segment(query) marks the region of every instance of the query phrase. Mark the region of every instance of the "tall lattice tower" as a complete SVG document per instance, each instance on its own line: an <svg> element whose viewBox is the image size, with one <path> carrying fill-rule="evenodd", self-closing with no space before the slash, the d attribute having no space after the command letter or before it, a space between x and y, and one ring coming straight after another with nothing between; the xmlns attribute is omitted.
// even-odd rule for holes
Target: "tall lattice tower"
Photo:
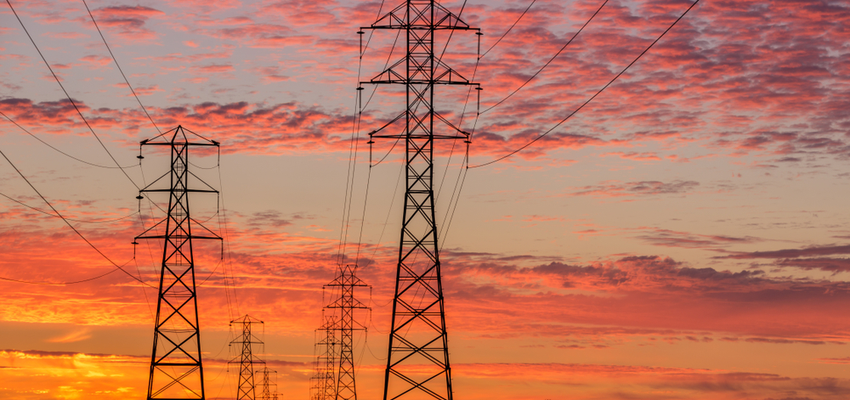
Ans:
<svg viewBox="0 0 850 400"><path fill-rule="evenodd" d="M254 333L253 325L258 323L261 324L264 322L246 315L230 322L232 327L235 324L242 328L242 334L230 343L239 345L241 353L229 362L232 363L239 362L239 374L236 400L256 400L260 398L256 396L255 364L265 364L265 362L258 358L254 353L254 346L264 344Z"/></svg>
<svg viewBox="0 0 850 400"><path fill-rule="evenodd" d="M169 146L171 151L170 171L140 191L138 198L143 199L143 193L169 193L167 217L136 237L133 243L138 245L138 239L159 239L164 241L148 389L146 399L205 399L203 370L192 240L197 239L222 239L190 217L189 193L219 193L195 177L192 181L202 183L206 188L190 188L189 176L195 176L189 170L189 148L195 146L220 146L217 142L206 139L182 127L178 127L141 142L140 146ZM170 187L153 189L167 177ZM201 234L193 233L193 227L200 227ZM189 136L201 141L190 142Z"/></svg>
<svg viewBox="0 0 850 400"><path fill-rule="evenodd" d="M355 298L354 291L356 287L369 287L356 276L357 264L341 264L339 269L338 276L330 283L326 287L338 288L339 296L326 306L327 309L338 310L339 349L337 359L338 360L336 378L335 400L357 400L355 378L355 370L353 350L353 336L354 330L365 330L365 326L355 321L354 314L356 309L369 309L364 304Z"/></svg>
<svg viewBox="0 0 850 400"><path fill-rule="evenodd" d="M383 127L370 133L372 140L385 138L405 141L406 180L396 284L392 310L392 320L384 385L384 400L401 398L451 400L453 395L438 243L433 182L434 170L434 140L439 139L460 139L468 141L469 135L435 111L435 85L462 85L479 87L448 66L437 54L437 32L447 32L441 39L445 42L453 31L465 30L480 33L478 29L471 28L456 15L435 1L408 0L382 16L372 25L360 30L403 30L407 54L365 84L405 85L406 91L406 109ZM435 129L435 120L441 122L438 133ZM403 125L393 133L398 121Z"/></svg>

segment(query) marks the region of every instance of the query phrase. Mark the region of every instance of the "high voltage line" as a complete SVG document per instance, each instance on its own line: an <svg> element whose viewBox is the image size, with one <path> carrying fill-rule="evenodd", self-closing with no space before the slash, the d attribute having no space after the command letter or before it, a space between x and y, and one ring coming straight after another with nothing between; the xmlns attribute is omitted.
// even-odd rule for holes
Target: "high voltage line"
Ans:
<svg viewBox="0 0 850 400"><path fill-rule="evenodd" d="M532 0L525 10L523 11L517 19L504 33L498 40L479 57L479 60L485 56L505 38L519 22L526 14L534 4L535 4L536 0Z"/></svg>
<svg viewBox="0 0 850 400"><path fill-rule="evenodd" d="M65 156L82 163L95 167L107 169L114 169L121 168L123 167L117 166L110 166L102 165L90 162L84 160L69 154L43 140L19 124L10 117L1 111L0 110L0 115L19 128L27 134L57 152ZM123 168L131 168L138 165L131 165L129 166L124 166Z"/></svg>
<svg viewBox="0 0 850 400"><path fill-rule="evenodd" d="M121 166L91 126L60 80L29 32L10 0L5 0L29 39L67 98L89 130L116 165L112 167L89 162L69 154L41 139L16 122L9 116L0 111L1 115L26 133L55 151L79 162L99 168L120 169L126 178L138 189L139 187L124 169L137 166ZM86 1L82 0L88 14L118 70L142 110L157 131L162 134L161 130L157 125L133 88L98 25ZM228 311L233 315L230 290L238 311L238 300L236 296L235 287L230 286L228 280L233 279L235 285L235 276L231 277L227 275L227 262L232 258L228 256L228 260L223 263L219 263L202 284L208 280L219 266L224 266L224 272L225 294L227 295ZM78 235L111 263L136 280L154 289L154 287L133 276L123 269L130 261L119 266L113 262L103 253L92 244L78 231L71 226ZM8 196L0 194L17 203L43 213L62 218L67 224L68 221L85 222L67 218L58 213L54 215L42 210L27 205ZM115 271L113 270L108 273L80 281L74 282L65 282L60 284L70 284L86 282L101 278ZM0 277L0 280L12 281L22 283L45 284L49 283L23 281ZM225 232L227 238L226 219L225 212L222 208L220 215L218 211L211 218L217 215L224 218ZM218 161L215 167L198 167L204 169L212 169L220 167ZM230 255L229 243L225 243L226 253ZM152 204L161 211L164 211L159 205L148 200ZM144 219L139 220L144 228ZM219 170L219 180L221 184L221 174ZM142 215L137 212L126 217L137 214ZM108 222L106 221L91 221L95 222Z"/></svg>
<svg viewBox="0 0 850 400"><path fill-rule="evenodd" d="M693 8L700 0L696 0L686 11L651 44L627 66L596 93L579 107L553 127L528 143L504 156L483 164L470 166L469 161L468 144L467 147L467 152L461 164L461 170L459 174L449 201L449 210L444 218L446 223L440 231L442 237L444 229L447 232L451 224L456 209L459 202L460 192L463 188L465 181L468 169L482 167L496 163L508 158L530 146L540 139L547 135L563 124L593 100L622 75L633 65L647 52ZM340 264L344 263L346 242L347 243L352 204L354 195L355 180L355 176L360 137L360 129L363 111L367 108L377 90L377 85L364 106L361 93L362 88L358 87L358 91L355 100L355 106L354 115L352 123L352 134L349 152L349 161L343 209L342 225L340 235L340 246L338 254ZM0 114L32 136L46 145L59 152L71 158L89 165L104 168L117 168L121 169L125 176L138 188L137 186L124 169L130 167L122 167L112 155L87 121L74 101L70 96L36 44L12 6L10 0L6 0L18 20L38 52L45 64L53 75L54 78L60 86L71 104L75 109L91 132L106 151L115 163L116 167L92 164L67 154L43 141L19 125L4 114ZM546 63L529 79L506 97L482 112L479 112L474 124L476 125L481 114L487 113L507 100L523 88L536 77L559 56L564 49L569 46L578 35L593 19L607 3L607 0L603 3L590 18L556 54ZM97 24L85 0L82 0L90 17L126 83L144 112L157 131L161 131L142 103L114 56L103 34ZM398 142L398 140L393 145L389 152L376 164L372 165L370 158L369 175L366 182L366 186L360 230L357 247L357 260L359 260L363 231L365 223L366 209L369 193L369 187L371 180L371 168L378 165L384 161ZM152 287L141 280L128 273L122 267L127 265L129 261L123 265L119 266L113 262L96 248L78 231L60 214L39 192L39 196L53 209L56 214L55 216L62 218L78 235L99 253L116 267L136 280L150 287ZM478 62L492 50L504 39L526 14L537 1L533 0L502 36L479 57L475 67L477 72L478 66ZM366 43L366 47L362 49L359 56L358 75L358 81L359 83L363 56L371 41L372 36L371 33ZM449 157L449 161L437 194L441 191L444 182L448 173L449 166L451 165L451 155L454 151L454 146L452 146L452 152ZM45 211L34 208L18 201L10 197L0 194L5 197L20 204L46 214L53 215ZM225 237L227 221L222 209L222 215L219 215L219 223L221 226L221 217L225 219L224 223ZM30 186L38 193L38 192L12 163L13 167ZM97 277L82 281L81 282L97 279L115 272L115 268L109 272ZM217 270L219 266L227 263L221 261L210 274L207 279ZM225 287L228 283L227 270L225 265ZM228 296L228 311L232 313L230 299ZM461 123L457 125L461 127L465 112L460 115ZM380 239L375 245L375 253L380 245ZM449 43L447 42L440 59L444 55ZM459 19L466 4L464 0L464 5L458 15ZM6 155L0 152L5 159L11 164ZM221 173L219 170L219 180L221 183ZM381 1L381 10L385 2ZM385 220L384 229L388 223ZM15 281L10 279L0 278L1 279ZM475 127L473 126L472 132L474 133ZM445 239L440 247L445 244ZM235 300L235 288L233 295ZM218 212L211 217L217 216ZM229 292L225 290L226 296ZM467 96L467 103L470 97ZM381 11L377 12L380 16ZM475 77L474 72L472 81ZM389 56L387 63L389 65ZM466 103L463 108L466 109ZM235 276L233 278L235 285Z"/></svg>
<svg viewBox="0 0 850 400"><path fill-rule="evenodd" d="M536 72L515 90L492 106L479 113L484 114L498 106L518 92L534 79L559 56L590 23L602 9L607 4L608 0L605 0L594 13L570 39Z"/></svg>
<svg viewBox="0 0 850 400"><path fill-rule="evenodd" d="M503 156L487 162L480 164L469 166L470 169L484 167L504 160L518 153L528 147L555 130L576 114L593 100L612 84L640 59L644 55L662 38L695 6L699 3L699 0L695 0L679 17L633 60L615 76L592 96L588 99L576 109L549 129L527 143Z"/></svg>
<svg viewBox="0 0 850 400"><path fill-rule="evenodd" d="M26 34L37 51L44 63L50 71L55 80L62 90L71 104L77 112L85 124L101 146L105 150L109 156L122 172L127 179L138 189L140 189L133 179L129 176L125 170L118 162L100 138L86 119L79 108L63 85L51 66L50 65L32 37L21 19L15 10L10 0L6 0L7 3Z"/></svg>
<svg viewBox="0 0 850 400"><path fill-rule="evenodd" d="M159 133L163 133L151 117L147 110L136 93L126 76L107 42L94 17L85 0L81 0L85 7L104 44L109 52L111 57L112 58L130 90L147 117Z"/></svg>
<svg viewBox="0 0 850 400"><path fill-rule="evenodd" d="M70 218L66 218L67 220L80 223L97 223L114 222L122 220L133 216L139 213L137 211L132 213L118 218L95 220L89 220ZM48 216L60 218L60 216L27 204L3 193L0 193L0 196L5 197L5 198L22 206L43 214Z"/></svg>
<svg viewBox="0 0 850 400"><path fill-rule="evenodd" d="M53 211L56 215L62 219L65 224L69 227L85 242L93 249L116 268L120 270L130 277L146 286L153 288L153 287L141 279L136 277L124 269L123 266L117 264L91 242L64 217L35 187L23 174L11 160L0 150L0 154L13 168L18 174L30 187ZM105 274L100 276L101 277L109 274ZM90 280L100 278L97 277Z"/></svg>

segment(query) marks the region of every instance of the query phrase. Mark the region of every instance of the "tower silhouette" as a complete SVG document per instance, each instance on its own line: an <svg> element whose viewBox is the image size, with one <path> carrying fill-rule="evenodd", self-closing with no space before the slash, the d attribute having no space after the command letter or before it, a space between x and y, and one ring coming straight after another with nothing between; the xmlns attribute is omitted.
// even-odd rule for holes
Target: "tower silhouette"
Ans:
<svg viewBox="0 0 850 400"><path fill-rule="evenodd" d="M336 366L337 354L339 343L336 335L339 330L338 324L338 320L335 314L326 315L323 309L323 317L324 321L322 325L318 330L323 337L318 341L317 346L321 349L316 360L316 375L313 377L314 381L314 392L312 398L315 400L336 400Z"/></svg>
<svg viewBox="0 0 850 400"><path fill-rule="evenodd" d="M147 399L205 399L203 370L192 240L197 239L223 239L190 217L189 193L219 193L196 177L206 188L202 189L190 188L189 176L195 176L189 170L189 148L196 146L219 146L218 142L206 139L182 127L178 126L155 137L141 142L139 158L143 158L141 150L145 146L169 146L171 151L170 171L141 190L137 198L141 200L144 193L169 193L168 216L135 238L134 245L140 239L160 239L164 241L149 379L147 394ZM169 178L169 188L151 188L166 178ZM203 141L190 142L187 132ZM200 226L202 234L193 234L193 226ZM154 234L161 229L163 234Z"/></svg>
<svg viewBox="0 0 850 400"><path fill-rule="evenodd" d="M376 139L404 140L406 177L403 213L387 360L384 381L384 400L402 398L451 400L453 396L436 220L433 182L434 170L434 141L438 139L460 139L468 141L469 134L455 126L435 110L435 86L440 85L456 85L477 86L452 69L435 54L436 32L448 32L461 30L481 32L475 28L471 28L456 15L435 1L408 0L382 16L372 25L360 30L403 30L407 50L404 56L365 84L405 85L405 110L379 129L370 133L370 145ZM402 123L401 134L390 132L391 128ZM435 131L435 121L440 123L439 131Z"/></svg>
<svg viewBox="0 0 850 400"><path fill-rule="evenodd" d="M258 323L262 324L264 322L246 315L235 320L231 321L231 327L234 323L242 328L242 334L230 343L240 345L240 354L230 361L230 363L236 363L238 358L239 366L239 374L236 400L257 400L256 391L256 384L254 364L264 364L266 363L254 355L254 346L264 344L253 332L253 325Z"/></svg>
<svg viewBox="0 0 850 400"><path fill-rule="evenodd" d="M326 309L338 310L338 317L335 328L339 333L336 376L335 400L357 400L355 377L355 369L353 351L353 334L354 330L366 329L363 325L356 322L354 316L354 310L359 309L369 309L364 304L355 298L354 291L356 287L369 287L356 276L357 265L353 264L340 264L338 276L326 287L338 288L339 297L326 306Z"/></svg>
<svg viewBox="0 0 850 400"><path fill-rule="evenodd" d="M273 372L276 374L276 371L271 371L266 365L262 370L261 383L261 394L259 398L262 400L271 400L276 399L277 395L277 384L272 382L270 375ZM271 388L274 387L274 390Z"/></svg>

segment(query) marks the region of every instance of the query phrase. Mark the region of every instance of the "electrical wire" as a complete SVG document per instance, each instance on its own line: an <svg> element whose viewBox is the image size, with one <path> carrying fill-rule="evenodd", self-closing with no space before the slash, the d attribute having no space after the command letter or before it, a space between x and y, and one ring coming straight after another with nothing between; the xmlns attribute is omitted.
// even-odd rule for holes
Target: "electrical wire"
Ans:
<svg viewBox="0 0 850 400"><path fill-rule="evenodd" d="M99 168L112 169L123 168L119 166L107 166L89 162L76 157L65 152L48 143L37 136L19 124L0 110L0 115L29 135L48 147L61 154L72 159L85 164ZM138 165L136 164L132 165L122 167L124 168L132 168Z"/></svg>
<svg viewBox="0 0 850 400"><path fill-rule="evenodd" d="M76 281L60 282L32 281L13 279L12 278L0 277L0 280L18 283L34 285L57 286L63 286L84 283L93 281L104 277L118 271L118 268L113 268L113 269L103 274L81 280ZM131 259L120 266L123 267L125 266L135 259Z"/></svg>
<svg viewBox="0 0 850 400"><path fill-rule="evenodd" d="M603 8L609 0L605 0L595 12L569 40L566 44L565 44L536 72L515 90L492 106L479 113L484 114L500 105L522 89L534 79L559 56L589 24Z"/></svg>
<svg viewBox="0 0 850 400"><path fill-rule="evenodd" d="M113 261L92 243L78 230L63 216L58 211L35 187L22 173L12 161L0 150L0 154L15 170L18 174L54 212L58 216L85 242L94 250L118 269L120 270L133 279L149 287L153 287L151 285L136 277L124 269L123 266L119 265ZM109 274L105 274L100 277L108 275Z"/></svg>
<svg viewBox="0 0 850 400"><path fill-rule="evenodd" d="M459 186L457 180L452 195L452 199L454 199L454 206L451 206L452 203L451 198L449 204L451 210L451 214L447 209L447 214L444 220L444 229L441 230L442 241L440 247L440 251L445 245L446 241L459 201L460 197L465 181L468 172L468 168L462 168L462 178L459 174ZM467 153L464 160L467 166L469 158ZM455 192L457 193L455 197Z"/></svg>
<svg viewBox="0 0 850 400"><path fill-rule="evenodd" d="M219 221L220 227L225 235L222 236L225 253L224 256L227 257L223 263L224 267L223 272L225 276L225 292L227 296L228 281L228 267L227 263L232 263L229 266L231 283L230 290L232 293L232 300L227 297L229 310L231 319L236 315L231 311L235 304L236 314L241 315L239 308L239 302L236 290L236 279L233 273L232 261L232 250L230 246L229 234L225 202L223 192L223 183L220 168L218 173L219 181L219 195L221 199L221 209ZM222 224L223 219L223 229L221 228Z"/></svg>
<svg viewBox="0 0 850 400"><path fill-rule="evenodd" d="M700 2L696 0L663 32L645 49L630 63L592 96L588 99L580 106L552 127L529 142L505 155L488 162L467 167L470 169L488 166L506 159L518 153L528 147L555 130L576 114L593 100L612 84L630 68L662 38L695 6Z"/></svg>
<svg viewBox="0 0 850 400"><path fill-rule="evenodd" d="M103 42L107 49L130 90L147 117L159 133L163 133L156 124L143 104L127 78L123 70L114 55L95 19L85 0L81 0L83 3L87 11Z"/></svg>
<svg viewBox="0 0 850 400"><path fill-rule="evenodd" d="M41 58L66 96L85 124L101 146L103 148L129 181L138 189L141 189L118 162L99 137L84 116L79 108L61 82L61 81L52 68L37 45L9 0L6 0L7 3L26 34L36 49Z"/></svg>
<svg viewBox="0 0 850 400"><path fill-rule="evenodd" d="M527 7L520 15L517 19L496 42L479 57L482 58L485 56L503 40L512 30L526 14L534 4L535 4L536 0L532 0L530 4Z"/></svg>
<svg viewBox="0 0 850 400"><path fill-rule="evenodd" d="M376 86L367 100L366 107L362 103L362 98L359 94L355 96L354 113L352 124L352 137L349 152L349 158L342 218L341 219L340 237L337 256L338 264L342 264L344 260L347 243L348 230L350 222L350 210L353 199L354 184L356 169L357 149L359 144L360 126L364 109L369 105L377 90ZM370 30L370 35L365 46L360 53L358 59L358 72L357 74L358 92L360 88L360 79L362 75L362 69L363 57L368 48L374 33ZM385 64L384 70L388 66L391 58L392 52L398 40L400 32L397 35ZM376 19L379 18L385 2L382 0L377 13ZM366 205L364 200L364 216ZM361 222L361 236L363 227ZM360 246L358 242L358 255ZM368 183L366 192L368 195Z"/></svg>
<svg viewBox="0 0 850 400"><path fill-rule="evenodd" d="M67 218L67 220L76 222L81 223L98 223L113 222L123 220L138 214L138 212L133 212L133 213L120 217L112 219L92 220L75 219L71 218ZM28 208L51 217L60 217L60 216L27 204L3 193L0 193L0 196L4 197L20 205Z"/></svg>

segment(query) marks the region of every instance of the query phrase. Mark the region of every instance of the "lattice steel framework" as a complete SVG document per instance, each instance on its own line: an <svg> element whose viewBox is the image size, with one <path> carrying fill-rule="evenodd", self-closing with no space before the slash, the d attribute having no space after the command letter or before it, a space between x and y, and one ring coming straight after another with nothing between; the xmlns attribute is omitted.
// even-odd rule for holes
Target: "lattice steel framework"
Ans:
<svg viewBox="0 0 850 400"><path fill-rule="evenodd" d="M439 139L469 139L469 134L455 126L435 110L435 85L479 85L471 82L451 68L435 54L436 32L441 31L469 30L481 33L477 28L471 28L456 15L435 1L408 0L381 17L372 25L360 30L403 30L406 35L406 55L366 83L377 84L406 85L406 109L384 126L370 134L372 139L387 138L405 141L406 183L396 283L383 396L384 400L401 398L452 400L453 394L446 325L434 202L433 177L434 140ZM400 135L388 132L398 121L403 124ZM435 120L442 122L439 133L435 131Z"/></svg>
<svg viewBox="0 0 850 400"><path fill-rule="evenodd" d="M239 366L239 374L236 400L255 400L259 398L256 395L255 364L264 364L266 363L254 355L254 346L264 344L253 332L253 325L258 323L261 324L264 322L246 315L238 319L231 321L231 326L235 324L242 327L242 334L230 343L240 345L241 354L229 362L236 363L238 358Z"/></svg>
<svg viewBox="0 0 850 400"><path fill-rule="evenodd" d="M219 193L215 189L196 179L208 187L204 189L190 189L189 176L197 177L189 171L189 148L196 146L220 146L217 142L202 137L180 126L155 137L141 142L139 159L144 158L140 153L143 146L169 146L171 151L170 171L140 191L138 199L143 199L142 193L169 193L168 216L135 238L134 245L140 239L162 239L164 242L150 370L147 399L205 399L197 299L192 241L196 239L222 239L190 217L189 193ZM151 189L167 177L170 181L169 188ZM200 235L193 233L193 226L199 226L204 233ZM186 133L203 140L191 143ZM164 234L151 234L163 228Z"/></svg>
<svg viewBox="0 0 850 400"><path fill-rule="evenodd" d="M369 309L364 304L355 298L354 293L355 287L369 287L356 276L357 265L353 264L342 264L339 268L338 276L330 283L325 286L339 288L340 296L325 307L328 309L339 310L339 317L337 327L339 334L338 368L336 378L335 400L357 400L355 377L355 370L353 350L353 330L365 330L365 326L355 321L354 315L355 309Z"/></svg>
<svg viewBox="0 0 850 400"><path fill-rule="evenodd" d="M313 382L311 399L316 400L336 400L336 367L337 353L339 344L336 334L339 330L339 321L335 315L331 314L325 314L323 309L322 314L323 324L317 331L323 336L316 343L316 347L321 349L316 357L316 374L311 378Z"/></svg>
<svg viewBox="0 0 850 400"><path fill-rule="evenodd" d="M276 371L271 371L266 365L262 370L261 387L261 394L260 399L265 400L271 400L276 399L277 395L276 383L272 383L272 381L270 378L270 374L273 372L276 374ZM274 387L274 391L270 390Z"/></svg>

